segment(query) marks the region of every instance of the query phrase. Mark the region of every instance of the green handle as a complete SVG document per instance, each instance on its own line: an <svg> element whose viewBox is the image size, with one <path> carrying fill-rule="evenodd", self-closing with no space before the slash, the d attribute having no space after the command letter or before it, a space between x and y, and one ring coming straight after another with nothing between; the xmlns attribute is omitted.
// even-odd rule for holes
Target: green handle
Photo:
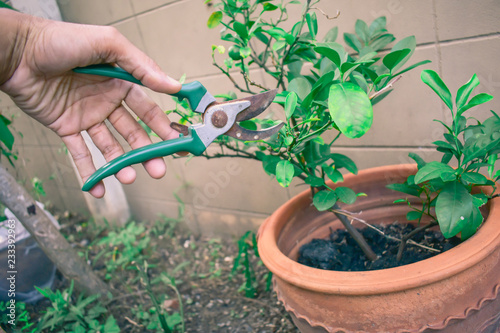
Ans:
<svg viewBox="0 0 500 333"><path fill-rule="evenodd" d="M90 65L85 67L77 67L72 70L77 73L96 75L120 79L141 85L143 85L140 80L137 79L129 73L121 68L107 64L98 64L94 65ZM203 106L203 109L198 108L200 103L207 92L206 88L198 81L194 81L190 83L183 84L181 90L177 93L171 95L177 97L181 100L185 98L187 99L192 109L198 112L204 112L206 105Z"/></svg>
<svg viewBox="0 0 500 333"><path fill-rule="evenodd" d="M182 136L176 139L169 140L151 144L137 149L132 150L118 157L104 165L87 179L82 188L83 191L88 191L94 187L98 182L107 177L115 174L119 171L127 166L147 161L153 158L170 155L178 152L185 151L189 152L195 155L200 155L207 149L195 131L189 128L190 135L186 136Z"/></svg>

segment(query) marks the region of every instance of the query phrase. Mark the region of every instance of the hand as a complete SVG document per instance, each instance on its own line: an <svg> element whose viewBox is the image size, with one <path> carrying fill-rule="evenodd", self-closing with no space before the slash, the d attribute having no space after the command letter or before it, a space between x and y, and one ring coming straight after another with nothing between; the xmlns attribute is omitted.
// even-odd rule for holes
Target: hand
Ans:
<svg viewBox="0 0 500 333"><path fill-rule="evenodd" d="M123 102L163 140L178 137L178 133L170 128L168 118L138 85L121 80L73 73L71 69L99 63L115 63L138 79L146 86L155 91L172 94L180 91L180 84L162 72L157 64L138 49L114 28L49 21L11 11L0 9L0 22L7 33L0 37L0 47L11 47L3 58L0 54L0 61L7 65L0 65L0 90L6 92L23 111L58 134L66 145L84 182L95 170L89 151L80 132L86 130L107 161L123 154L124 150L105 124L106 119L133 149L152 143L149 136L126 109ZM166 168L163 159L157 158L144 163L145 168L151 177L160 178L165 174ZM128 167L115 174L118 180L124 184L132 183L136 176L134 168ZM106 193L102 181L89 192L98 199Z"/></svg>

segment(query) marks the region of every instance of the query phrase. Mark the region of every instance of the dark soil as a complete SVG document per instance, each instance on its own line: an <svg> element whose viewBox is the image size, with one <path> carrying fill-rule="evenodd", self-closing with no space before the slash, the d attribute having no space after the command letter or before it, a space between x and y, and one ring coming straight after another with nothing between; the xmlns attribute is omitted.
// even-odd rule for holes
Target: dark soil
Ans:
<svg viewBox="0 0 500 333"><path fill-rule="evenodd" d="M439 251L433 251L408 243L403 253L401 260L397 262L397 255L400 242L390 239L387 235L400 239L404 235L412 231L415 227L411 225L392 224L384 227L378 227L385 235L370 228L358 229L363 235L374 251L378 255L378 259L372 262L366 258L361 249L347 231L340 229L331 232L329 239L314 239L300 248L298 262L311 267L328 270L343 271L364 271L384 269L410 264L429 258L452 248L461 242L458 238L445 239L440 232L428 229L415 235L412 240L421 245L432 248Z"/></svg>

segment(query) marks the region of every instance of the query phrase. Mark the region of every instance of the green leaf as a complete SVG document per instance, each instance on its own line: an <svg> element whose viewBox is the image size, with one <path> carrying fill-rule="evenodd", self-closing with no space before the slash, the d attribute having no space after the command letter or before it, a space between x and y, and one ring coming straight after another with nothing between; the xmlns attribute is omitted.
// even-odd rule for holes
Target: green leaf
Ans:
<svg viewBox="0 0 500 333"><path fill-rule="evenodd" d="M320 54L323 55L333 62L339 69L341 65L341 59L339 53L335 50L331 48L323 46L319 46L314 48L315 51Z"/></svg>
<svg viewBox="0 0 500 333"><path fill-rule="evenodd" d="M409 152L409 157L413 159L417 164L418 168L419 169L426 165L426 163L418 154L411 152L410 154Z"/></svg>
<svg viewBox="0 0 500 333"><path fill-rule="evenodd" d="M343 76L343 80L346 80L351 73L357 68L362 65L361 63L357 63L345 62L347 63L343 63L340 70L341 70ZM361 89L364 93L365 91L366 90Z"/></svg>
<svg viewBox="0 0 500 333"><path fill-rule="evenodd" d="M324 179L313 175L309 175L305 180L305 183L313 187L320 187L325 185Z"/></svg>
<svg viewBox="0 0 500 333"><path fill-rule="evenodd" d="M495 166L495 164L498 158L498 155L496 154L492 155L491 154L488 158L488 173L490 178L493 178L493 174Z"/></svg>
<svg viewBox="0 0 500 333"><path fill-rule="evenodd" d="M411 51L402 59L401 60L398 65L393 68L392 73L400 68L410 59L414 52L416 47L416 40L415 36L409 36L405 38L404 38L398 42L392 47L391 52L399 50L408 49Z"/></svg>
<svg viewBox="0 0 500 333"><path fill-rule="evenodd" d="M478 86L480 82L475 73L468 82L458 89L456 99L456 105L458 110L460 110L467 102L472 91Z"/></svg>
<svg viewBox="0 0 500 333"><path fill-rule="evenodd" d="M336 38L337 40L338 32L338 27L333 27L327 32L323 40L323 42L327 43L328 42L335 42Z"/></svg>
<svg viewBox="0 0 500 333"><path fill-rule="evenodd" d="M251 120L245 120L238 123L240 126L246 129L254 131L259 129L254 119L249 119Z"/></svg>
<svg viewBox="0 0 500 333"><path fill-rule="evenodd" d="M491 153L491 151L496 149L500 144L500 132L489 135L481 135L476 137L472 137L467 140L463 151L464 157L462 164L467 163L477 158L479 158Z"/></svg>
<svg viewBox="0 0 500 333"><path fill-rule="evenodd" d="M280 157L272 155L265 155L259 158L262 160L263 166L264 171L270 175L276 175L276 167L279 162L283 160Z"/></svg>
<svg viewBox="0 0 500 333"><path fill-rule="evenodd" d="M354 34L350 33L344 33L344 39L347 45L349 46L359 53L363 46L359 40Z"/></svg>
<svg viewBox="0 0 500 333"><path fill-rule="evenodd" d="M441 231L446 238L452 237L459 233L463 229L470 219L473 207L472 201L472 197L468 190L458 181L447 183L437 197L436 202L436 214Z"/></svg>
<svg viewBox="0 0 500 333"><path fill-rule="evenodd" d="M214 11L210 16L207 22L207 26L211 29L217 27L220 23L221 22L223 17L223 13L220 11Z"/></svg>
<svg viewBox="0 0 500 333"><path fill-rule="evenodd" d="M306 15L306 19L309 30L310 33L313 40L315 39L318 29L318 25L316 13L314 12L311 14L309 11Z"/></svg>
<svg viewBox="0 0 500 333"><path fill-rule="evenodd" d="M107 319L104 326L104 333L119 333L120 331L120 329L114 317L112 315L107 318Z"/></svg>
<svg viewBox="0 0 500 333"><path fill-rule="evenodd" d="M432 89L434 90L436 94L440 97L450 110L453 110L451 95L450 91L446 85L435 71L431 70L423 70L421 74L421 80L426 84Z"/></svg>
<svg viewBox="0 0 500 333"><path fill-rule="evenodd" d="M2 116L1 118L0 116L0 141L3 142L9 151L12 150L14 141L14 137L11 132L7 125L11 122L6 118Z"/></svg>
<svg viewBox="0 0 500 333"><path fill-rule="evenodd" d="M337 196L336 193L330 190L323 190L316 193L315 194L313 198L313 202L314 206L319 210L317 211L325 211L329 209L335 204L337 200Z"/></svg>
<svg viewBox="0 0 500 333"><path fill-rule="evenodd" d="M481 93L477 95L471 98L471 99L468 103L458 110L457 115L461 115L462 114L469 109L492 100L493 98L494 97L486 93Z"/></svg>
<svg viewBox="0 0 500 333"><path fill-rule="evenodd" d="M335 192L340 200L345 203L348 204L353 204L356 200L357 197L355 192L351 189L347 187L337 187L336 189L335 187Z"/></svg>
<svg viewBox="0 0 500 333"><path fill-rule="evenodd" d="M368 44L369 38L369 29L366 23L362 20L358 19L355 24L355 31L358 36L365 45Z"/></svg>
<svg viewBox="0 0 500 333"><path fill-rule="evenodd" d="M464 227L461 231L461 240L464 241L474 235L477 230L482 223L484 218L483 217L478 207L473 207L471 214L468 220L468 224L467 222Z"/></svg>
<svg viewBox="0 0 500 333"><path fill-rule="evenodd" d="M296 38L301 30L304 22L300 21L296 23L295 23L293 27L292 26L291 35L295 38Z"/></svg>
<svg viewBox="0 0 500 333"><path fill-rule="evenodd" d="M448 177L449 173L454 174L455 170L450 166L437 161L433 161L428 163L420 169L418 171L415 176L414 180L416 184L419 184L426 181L438 178Z"/></svg>
<svg viewBox="0 0 500 333"><path fill-rule="evenodd" d="M415 220L419 220L422 216L422 212L418 211L409 211L406 215L406 219L409 221Z"/></svg>
<svg viewBox="0 0 500 333"><path fill-rule="evenodd" d="M356 165L353 160L343 154L333 153L331 155L330 153L330 158L334 161L336 169L339 169L344 168L350 172L354 174L358 174L358 170Z"/></svg>
<svg viewBox="0 0 500 333"><path fill-rule="evenodd" d="M481 185L483 185L487 183L488 181L488 179L483 175L477 172L467 172L463 174L462 175L462 180L463 180L470 184Z"/></svg>
<svg viewBox="0 0 500 333"><path fill-rule="evenodd" d="M414 196L419 197L420 195L418 186L411 186L405 183L396 183L394 184L390 184L386 185L387 188L400 192Z"/></svg>
<svg viewBox="0 0 500 333"><path fill-rule="evenodd" d="M279 39L284 38L287 33L286 32L284 29L277 27L273 27L264 31L274 38L278 40Z"/></svg>
<svg viewBox="0 0 500 333"><path fill-rule="evenodd" d="M444 141L439 140L432 143L438 147L444 148L452 150L456 150L454 149L456 148L449 143Z"/></svg>
<svg viewBox="0 0 500 333"><path fill-rule="evenodd" d="M241 47L240 50L240 55L244 58L246 58L250 56L251 54L251 48L248 46L244 47Z"/></svg>
<svg viewBox="0 0 500 333"><path fill-rule="evenodd" d="M382 32L386 31L386 18L385 16L381 16L376 19L370 24L369 31L370 38L372 38L378 34Z"/></svg>
<svg viewBox="0 0 500 333"><path fill-rule="evenodd" d="M410 54L411 50L409 49L401 49L403 50L399 50L393 51L385 56L383 59L383 63L389 70L392 73L394 69L399 68L400 63Z"/></svg>
<svg viewBox="0 0 500 333"><path fill-rule="evenodd" d="M240 22L236 21L233 24L233 28L236 33L244 40L247 40L248 38L248 31L246 25Z"/></svg>
<svg viewBox="0 0 500 333"><path fill-rule="evenodd" d="M281 49L286 46L286 41L284 40L279 40L275 42L272 47L273 51L277 51Z"/></svg>
<svg viewBox="0 0 500 333"><path fill-rule="evenodd" d="M286 188L287 187L291 184L294 174L294 169L293 165L290 161L286 160L282 160L276 164L276 178L278 182L281 186Z"/></svg>
<svg viewBox="0 0 500 333"><path fill-rule="evenodd" d="M324 164L322 167L323 170L327 176L331 181L335 183L342 182L343 180L343 176L341 172L340 172L335 168L331 166Z"/></svg>
<svg viewBox="0 0 500 333"><path fill-rule="evenodd" d="M285 115L287 120L291 118L294 113L296 109L297 103L297 95L296 93L292 91L287 96L285 102L285 107L284 105L285 111Z"/></svg>
<svg viewBox="0 0 500 333"><path fill-rule="evenodd" d="M294 78L289 84L288 87L288 91L293 92L295 92L300 99L304 100L310 92L312 88L311 84L306 78L301 76L301 77Z"/></svg>
<svg viewBox="0 0 500 333"><path fill-rule="evenodd" d="M263 4L264 10L265 11L273 11L279 8L275 5L271 3L265 3Z"/></svg>
<svg viewBox="0 0 500 333"><path fill-rule="evenodd" d="M370 42L369 46L375 51L379 51L385 47L390 43L395 40L395 37L391 34L385 34L380 36L373 41Z"/></svg>
<svg viewBox="0 0 500 333"><path fill-rule="evenodd" d="M349 82L334 84L330 88L328 103L330 114L333 120L341 132L348 138L356 138L360 137L366 133L372 125L373 117L373 109L367 94L360 87L353 83Z"/></svg>

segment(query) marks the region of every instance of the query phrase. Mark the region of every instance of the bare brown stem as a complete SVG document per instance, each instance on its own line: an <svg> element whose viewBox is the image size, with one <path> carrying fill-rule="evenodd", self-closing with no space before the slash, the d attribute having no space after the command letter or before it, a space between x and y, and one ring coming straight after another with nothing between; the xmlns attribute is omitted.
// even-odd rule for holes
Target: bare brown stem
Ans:
<svg viewBox="0 0 500 333"><path fill-rule="evenodd" d="M346 215L339 213L340 207L336 203L330 211L335 214L344 226L349 233L360 247L365 255L369 260L374 261L378 258L377 254L373 251L362 235L350 222Z"/></svg>
<svg viewBox="0 0 500 333"><path fill-rule="evenodd" d="M337 12L334 16L331 16L329 15L320 8L318 7L312 7L309 9L313 10L317 10L324 16L329 20L332 20L337 18L340 16L340 12L338 9Z"/></svg>
<svg viewBox="0 0 500 333"><path fill-rule="evenodd" d="M104 298L110 290L106 284L93 272L90 266L79 257L75 250L53 224L43 210L38 207L35 201L25 189L20 185L16 181L4 167L0 165L0 202L9 208L36 241L41 249L56 266L63 275L70 280L74 280L76 288L88 295L99 294Z"/></svg>
<svg viewBox="0 0 500 333"><path fill-rule="evenodd" d="M412 237L418 233L426 230L437 225L438 225L437 221L431 221L429 224L419 227L416 228L409 233L405 235L402 236L397 255L397 261L399 262L402 258L403 253L407 243Z"/></svg>

